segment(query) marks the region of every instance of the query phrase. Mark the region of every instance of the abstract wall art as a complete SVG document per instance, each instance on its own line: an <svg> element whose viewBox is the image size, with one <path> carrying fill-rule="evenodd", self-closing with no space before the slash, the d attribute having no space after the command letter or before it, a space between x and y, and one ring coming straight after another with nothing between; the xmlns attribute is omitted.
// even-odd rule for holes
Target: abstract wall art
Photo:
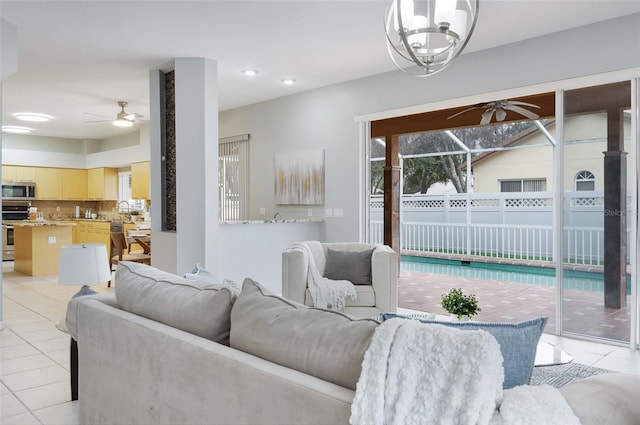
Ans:
<svg viewBox="0 0 640 425"><path fill-rule="evenodd" d="M324 205L325 190L324 167L324 149L276 154L275 159L275 203L282 205Z"/></svg>

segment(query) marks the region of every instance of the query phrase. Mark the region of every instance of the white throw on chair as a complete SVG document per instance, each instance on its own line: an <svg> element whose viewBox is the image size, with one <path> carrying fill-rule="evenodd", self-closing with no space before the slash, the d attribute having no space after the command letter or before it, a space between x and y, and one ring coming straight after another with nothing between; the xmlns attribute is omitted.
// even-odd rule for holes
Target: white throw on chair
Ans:
<svg viewBox="0 0 640 425"><path fill-rule="evenodd" d="M326 260L327 271L323 269L325 265L321 262L318 266L320 273L325 277L337 278L329 276L337 270L329 270L337 263L333 260L343 252L352 253L361 253L365 251L372 251L370 259L370 281L365 284L360 283L355 285L357 300L346 299L346 306L343 311L348 314L361 317L373 317L382 312L396 312L398 300L397 293L397 285L399 266L399 255L389 247L384 245L374 245L366 243L321 243ZM313 306L311 292L308 287L308 279L309 263L308 252L296 244L282 253L283 296L294 301L308 305ZM339 260L343 272L349 272L360 267L359 263L346 266L344 261Z"/></svg>

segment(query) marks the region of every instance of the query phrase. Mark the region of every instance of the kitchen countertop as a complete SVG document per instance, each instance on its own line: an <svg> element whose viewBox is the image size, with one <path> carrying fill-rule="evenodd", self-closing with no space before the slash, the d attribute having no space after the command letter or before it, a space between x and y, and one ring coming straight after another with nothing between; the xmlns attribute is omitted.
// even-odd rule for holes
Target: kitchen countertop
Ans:
<svg viewBox="0 0 640 425"><path fill-rule="evenodd" d="M48 226L74 226L77 224L70 221L66 221L46 220L41 222L35 221L24 220L20 221L14 221L8 220L10 221L3 221L2 224L12 225L15 227L25 227Z"/></svg>
<svg viewBox="0 0 640 425"><path fill-rule="evenodd" d="M265 220L251 220L229 221L224 221L219 224L265 224L272 223L276 224L285 223L317 223L324 222L324 219L277 219L279 220L271 219Z"/></svg>

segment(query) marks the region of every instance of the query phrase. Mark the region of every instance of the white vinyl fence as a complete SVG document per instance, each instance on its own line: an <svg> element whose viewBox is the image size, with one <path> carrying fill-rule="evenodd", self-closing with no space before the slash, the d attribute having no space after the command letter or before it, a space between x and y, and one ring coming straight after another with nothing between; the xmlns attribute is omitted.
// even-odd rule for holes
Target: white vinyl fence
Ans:
<svg viewBox="0 0 640 425"><path fill-rule="evenodd" d="M430 196L404 196L402 200L401 221L401 244L402 250L442 253L540 261L553 261L552 197L550 193L513 193L469 194L469 206L466 194ZM602 265L604 250L603 207L603 194L598 192L568 192L563 202L563 209L565 217L563 258L566 264ZM372 243L383 243L382 202L381 197L371 197L371 210L370 237Z"/></svg>

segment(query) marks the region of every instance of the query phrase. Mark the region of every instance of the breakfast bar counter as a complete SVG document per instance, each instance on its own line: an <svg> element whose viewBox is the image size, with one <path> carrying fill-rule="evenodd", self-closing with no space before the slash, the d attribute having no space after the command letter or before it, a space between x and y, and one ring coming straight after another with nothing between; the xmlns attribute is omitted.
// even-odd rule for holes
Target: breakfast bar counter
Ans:
<svg viewBox="0 0 640 425"><path fill-rule="evenodd" d="M32 276L58 275L59 259L61 247L72 243L72 227L76 223L68 222L45 221L43 222L30 222L12 223L14 227L14 270Z"/></svg>

